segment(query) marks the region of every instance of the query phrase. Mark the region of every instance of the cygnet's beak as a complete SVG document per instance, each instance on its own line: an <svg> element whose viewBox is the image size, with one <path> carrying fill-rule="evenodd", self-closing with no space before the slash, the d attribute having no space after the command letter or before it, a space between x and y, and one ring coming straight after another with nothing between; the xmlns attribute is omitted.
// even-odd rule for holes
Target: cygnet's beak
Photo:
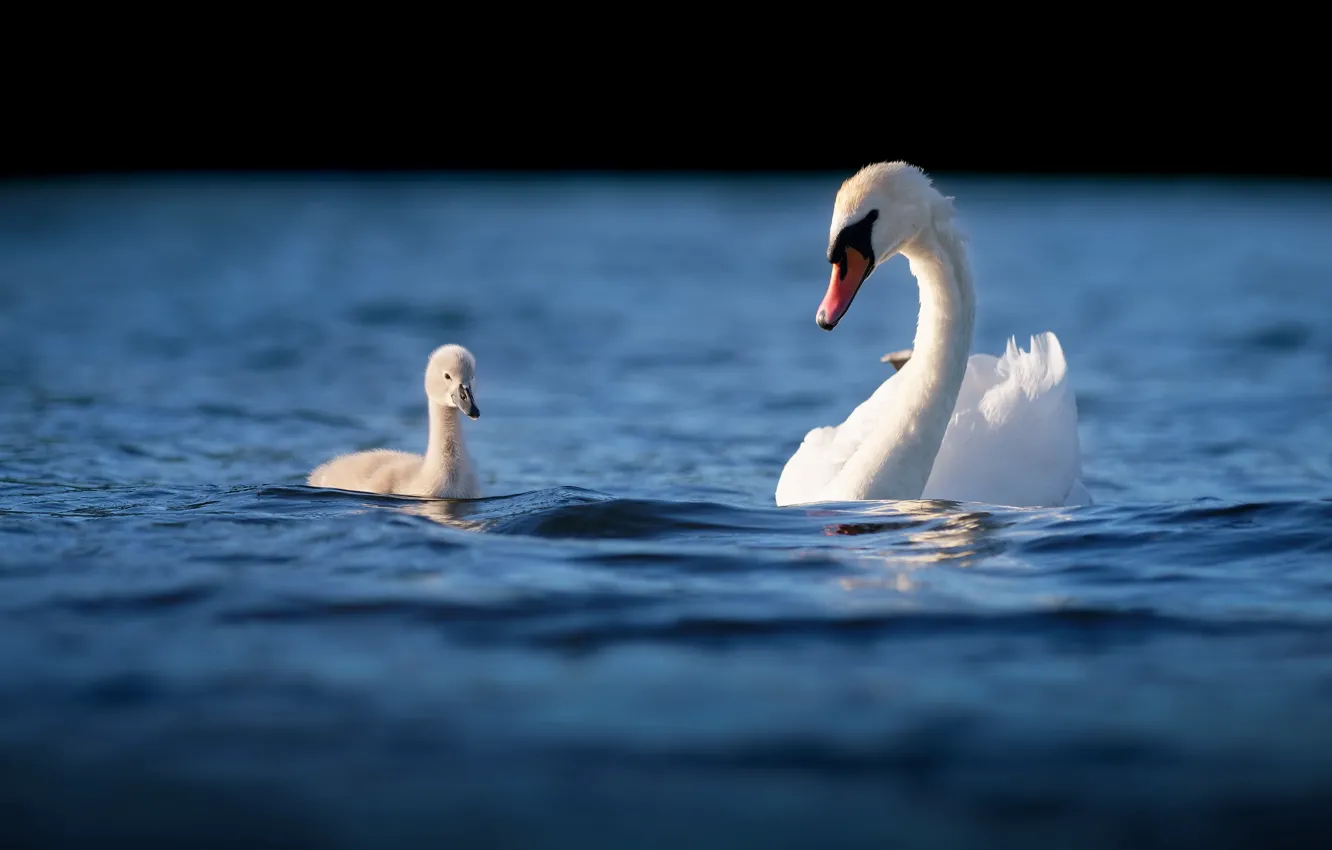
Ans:
<svg viewBox="0 0 1332 850"><path fill-rule="evenodd" d="M816 316L816 322L823 330L832 330L844 315L873 266L873 262L857 249L847 246L842 261L834 263L829 286Z"/></svg>
<svg viewBox="0 0 1332 850"><path fill-rule="evenodd" d="M470 384L461 384L455 392L454 397L454 401L457 408L470 418L474 420L478 419L480 414L479 408L475 404L474 398Z"/></svg>

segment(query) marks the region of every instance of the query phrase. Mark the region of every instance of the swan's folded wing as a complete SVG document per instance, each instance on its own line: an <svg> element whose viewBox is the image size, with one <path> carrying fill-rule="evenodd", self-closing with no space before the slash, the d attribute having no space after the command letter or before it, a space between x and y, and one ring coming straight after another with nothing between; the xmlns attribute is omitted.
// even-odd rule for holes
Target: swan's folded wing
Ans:
<svg viewBox="0 0 1332 850"><path fill-rule="evenodd" d="M1081 474L1075 398L1067 382L1067 369L1062 349L1055 335L1047 332L1031 338L1031 350L1022 352L1011 338L1003 358L974 354L951 421L924 493L925 497L1013 505L1059 505L1078 490L1073 486Z"/></svg>

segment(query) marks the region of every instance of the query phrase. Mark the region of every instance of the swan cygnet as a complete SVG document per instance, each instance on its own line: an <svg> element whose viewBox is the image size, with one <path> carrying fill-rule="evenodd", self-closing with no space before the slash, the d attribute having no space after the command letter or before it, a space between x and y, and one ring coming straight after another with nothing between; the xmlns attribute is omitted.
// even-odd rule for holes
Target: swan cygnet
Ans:
<svg viewBox="0 0 1332 850"><path fill-rule="evenodd" d="M477 474L464 444L460 416L464 414L475 421L480 415L471 389L476 365L473 355L461 345L449 344L434 350L428 362L424 384L429 408L429 432L425 455L385 449L379 449L338 456L313 470L306 480L310 486L384 494L453 499L479 498L481 494Z"/></svg>

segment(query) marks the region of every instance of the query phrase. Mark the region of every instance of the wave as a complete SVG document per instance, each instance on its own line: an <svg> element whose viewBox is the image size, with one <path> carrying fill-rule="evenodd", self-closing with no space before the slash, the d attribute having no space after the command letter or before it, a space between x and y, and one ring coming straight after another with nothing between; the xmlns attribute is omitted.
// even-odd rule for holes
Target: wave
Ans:
<svg viewBox="0 0 1332 850"><path fill-rule="evenodd" d="M850 641L983 630L1002 635L1074 630L1105 636L1324 627L1332 618L1332 578L1324 569L1332 546L1332 500L1087 506L1074 509L1012 509L946 502L835 503L786 508L720 501L629 498L577 487L556 487L472 500L434 500L328 490L284 483L250 487L110 487L75 490L28 481L0 491L0 576L11 588L1 607L12 612L52 606L84 617L113 618L190 609L224 622L398 621L442 624L455 639L589 646L628 641L681 642L797 637Z"/></svg>

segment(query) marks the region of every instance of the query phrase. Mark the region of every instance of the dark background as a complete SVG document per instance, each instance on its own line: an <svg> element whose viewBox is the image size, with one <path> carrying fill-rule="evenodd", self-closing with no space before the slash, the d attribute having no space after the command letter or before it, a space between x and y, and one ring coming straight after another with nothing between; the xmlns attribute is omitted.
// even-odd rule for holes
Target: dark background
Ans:
<svg viewBox="0 0 1332 850"><path fill-rule="evenodd" d="M685 170L850 172L869 162L904 158L932 172L1330 177L1324 30L1315 14L1180 13L1166 7L1131 10L1093 6L1062 12L921 6L899 9L811 6L764 9L467 5L437 10L369 9L325 15L217 13L181 20L115 8L98 15L18 5L6 17L6 49L0 53L0 177L155 170Z"/></svg>
<svg viewBox="0 0 1332 850"><path fill-rule="evenodd" d="M1332 178L1329 137L1303 89L1251 80L1246 88L1185 75L1171 81L1102 68L1093 78L1065 80L1057 72L978 85L972 73L969 85L884 100L883 90L850 80L832 81L812 67L802 89L797 66L778 83L756 84L737 73L709 81L663 74L631 79L529 75L522 85L492 76L478 82L462 70L441 71L438 86L382 74L366 79L282 76L267 83L222 77L173 81L169 67L144 80L94 74L47 88L17 89L5 113L0 177L113 172L247 170L379 171L384 170L592 170L811 171L849 173L869 162L903 158L935 173L1273 176L1298 179Z"/></svg>

